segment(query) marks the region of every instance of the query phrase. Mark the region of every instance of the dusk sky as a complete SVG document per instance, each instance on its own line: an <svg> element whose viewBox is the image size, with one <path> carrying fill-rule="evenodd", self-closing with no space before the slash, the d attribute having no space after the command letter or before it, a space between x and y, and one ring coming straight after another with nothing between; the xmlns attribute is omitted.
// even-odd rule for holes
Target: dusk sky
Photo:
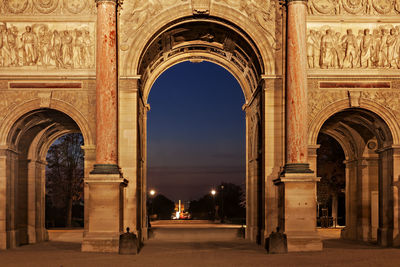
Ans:
<svg viewBox="0 0 400 267"><path fill-rule="evenodd" d="M206 62L200 63L183 62L170 68L159 77L151 90L149 100L151 108L148 114L148 189L153 189L175 201L180 199L184 201L197 199L210 191L212 187L218 185L222 182L231 182L243 186L245 182L245 114L242 108L244 101L244 95L236 79L225 69L215 64Z"/></svg>

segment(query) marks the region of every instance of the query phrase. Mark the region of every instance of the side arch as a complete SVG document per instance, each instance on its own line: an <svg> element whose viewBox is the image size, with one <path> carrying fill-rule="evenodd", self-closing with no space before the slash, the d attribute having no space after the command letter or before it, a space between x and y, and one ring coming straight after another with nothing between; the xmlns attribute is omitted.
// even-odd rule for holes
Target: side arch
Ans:
<svg viewBox="0 0 400 267"><path fill-rule="evenodd" d="M61 112L65 114L75 121L81 131L82 134L85 141L85 146L93 146L95 143L95 136L94 136L87 120L75 107L68 103L60 100L55 99L51 99L50 105L46 106L42 106L41 99L37 98L26 102L17 106L9 112L5 117L2 123L3 126L0 130L0 145L7 145L8 141L9 134L12 128L17 121L22 117L32 111L46 108L49 109L53 109Z"/></svg>
<svg viewBox="0 0 400 267"><path fill-rule="evenodd" d="M387 125L392 135L393 141L393 145L400 144L400 127L393 112L380 104L367 99L361 99L360 107L351 107L348 99L342 99L344 100L337 101L329 105L318 113L316 115L309 125L309 132L308 141L309 145L316 145L317 141L318 135L324 123L332 116L337 113L345 110L351 108L358 108L367 110L374 113L380 117Z"/></svg>

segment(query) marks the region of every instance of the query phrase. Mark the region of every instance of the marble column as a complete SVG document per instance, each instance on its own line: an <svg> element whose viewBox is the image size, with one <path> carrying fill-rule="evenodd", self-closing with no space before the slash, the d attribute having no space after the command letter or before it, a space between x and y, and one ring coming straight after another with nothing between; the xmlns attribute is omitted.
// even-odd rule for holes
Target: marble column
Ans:
<svg viewBox="0 0 400 267"><path fill-rule="evenodd" d="M85 228L84 237L82 245L82 251L101 252L118 252L119 248L119 236L123 230L123 187L125 184L119 169L118 162L118 138L117 134L118 116L118 104L117 99L118 95L117 86L117 47L116 43L117 33L116 19L117 11L117 0L95 0L97 5L97 47L96 70L96 160L93 170L85 181L88 187L88 203L84 203L87 210L88 224Z"/></svg>
<svg viewBox="0 0 400 267"><path fill-rule="evenodd" d="M307 109L307 68L306 45L306 26L307 4L307 0L287 0L287 34L286 73L286 163L282 172L279 178L275 180L275 184L280 187L280 211L279 228L287 234L288 248L288 252L301 251L317 251L322 250L322 243L316 231L316 183L318 179L313 171L309 169L308 154L308 126L307 122L308 118Z"/></svg>

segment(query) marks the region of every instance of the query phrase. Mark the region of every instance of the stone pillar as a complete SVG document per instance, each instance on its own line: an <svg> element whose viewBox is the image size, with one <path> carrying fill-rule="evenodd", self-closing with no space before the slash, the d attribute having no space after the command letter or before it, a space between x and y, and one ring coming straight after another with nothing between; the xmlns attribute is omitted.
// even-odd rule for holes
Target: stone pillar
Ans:
<svg viewBox="0 0 400 267"><path fill-rule="evenodd" d="M287 53L286 62L287 66L286 77L286 163L280 178L275 181L280 188L279 189L283 212L279 213L284 217L279 219L280 228L286 232L288 240L288 251L318 251L322 250L322 243L316 231L316 183L318 180L313 171L309 170L308 155L308 141L307 82L306 32L307 0L287 0Z"/></svg>
<svg viewBox="0 0 400 267"><path fill-rule="evenodd" d="M117 53L116 38L117 34L116 19L116 11L117 0L95 0L97 5L97 47L96 70L96 163L93 170L85 181L89 189L89 202L86 206L88 209L88 226L84 236L82 247L82 251L105 252L118 252L119 246L119 236L122 230L123 213L122 196L123 196L122 189L124 182L118 166L118 149L117 144L118 140L117 131L118 120L117 83Z"/></svg>

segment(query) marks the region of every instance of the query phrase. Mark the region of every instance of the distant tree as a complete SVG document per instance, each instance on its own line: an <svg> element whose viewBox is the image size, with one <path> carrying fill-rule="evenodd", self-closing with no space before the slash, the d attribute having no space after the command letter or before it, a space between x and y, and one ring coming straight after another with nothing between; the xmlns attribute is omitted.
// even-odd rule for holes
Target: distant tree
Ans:
<svg viewBox="0 0 400 267"><path fill-rule="evenodd" d="M149 199L149 213L156 214L159 219L171 219L171 215L172 215L175 209L175 203L171 200L161 194L160 194L151 199Z"/></svg>
<svg viewBox="0 0 400 267"><path fill-rule="evenodd" d="M49 150L47 155L46 182L46 194L49 199L50 204L57 210L65 210L65 226L71 227L72 223L72 213L74 205L79 205L83 199L84 158L83 152L81 148L83 144L83 138L81 134L67 134L56 140Z"/></svg>
<svg viewBox="0 0 400 267"><path fill-rule="evenodd" d="M344 163L345 158L343 150L338 142L331 137L322 133L318 138L318 144L321 145L317 152L318 153L317 162L318 167L317 172L318 177L321 177L321 181L317 184L318 190L317 198L322 207L329 207L329 204L333 196L338 196L345 188L345 167Z"/></svg>
<svg viewBox="0 0 400 267"><path fill-rule="evenodd" d="M213 197L210 193L205 195L199 199L190 202L189 212L191 213L193 218L206 219L215 219L215 210L217 209L219 219L220 218L245 218L245 195L241 186L231 183L221 183L217 188L217 194Z"/></svg>
<svg viewBox="0 0 400 267"><path fill-rule="evenodd" d="M207 194L197 200L190 201L189 209L188 210L189 212L192 216L192 218L201 219L206 219L211 220L215 219L215 207L216 203L213 195L212 197L211 194Z"/></svg>

